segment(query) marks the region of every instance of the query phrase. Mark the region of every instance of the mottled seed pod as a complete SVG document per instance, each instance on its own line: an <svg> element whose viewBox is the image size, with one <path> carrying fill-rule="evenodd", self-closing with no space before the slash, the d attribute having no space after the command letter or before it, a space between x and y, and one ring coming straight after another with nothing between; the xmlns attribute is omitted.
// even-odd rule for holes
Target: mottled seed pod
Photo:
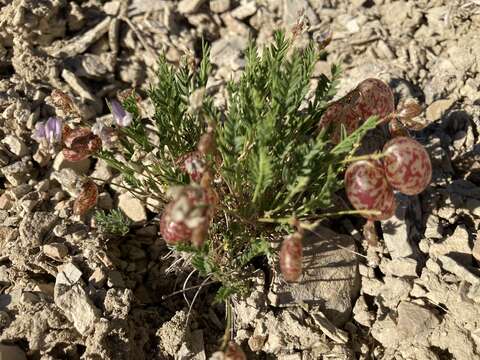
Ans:
<svg viewBox="0 0 480 360"><path fill-rule="evenodd" d="M280 258L280 269L286 281L291 282L297 281L300 277L302 273L302 267L303 251L302 240L303 236L297 232L293 234L286 237L283 241L281 247L279 256Z"/></svg>
<svg viewBox="0 0 480 360"><path fill-rule="evenodd" d="M73 213L76 215L83 215L89 210L96 205L98 196L98 189L96 185L93 180L89 179L81 186L81 190L75 201L73 207Z"/></svg>
<svg viewBox="0 0 480 360"><path fill-rule="evenodd" d="M102 140L88 128L81 128L71 129L67 126L64 126L63 133L63 144L64 142L63 154L66 160L73 162L84 160L102 148Z"/></svg>
<svg viewBox="0 0 480 360"><path fill-rule="evenodd" d="M422 145L415 140L408 137L396 137L385 144L384 149L384 154L383 163L387 180L392 187L407 195L415 195L420 193L427 187L431 180L432 172L432 164L428 153Z"/></svg>
<svg viewBox="0 0 480 360"><path fill-rule="evenodd" d="M371 214L362 214L362 216L370 220L384 220L389 218L394 214L396 206L393 190L388 183L385 174L382 164L378 161L370 160L361 160L350 165L345 174L345 187L347 196L353 207L357 210L365 210L378 211L379 215Z"/></svg>
<svg viewBox="0 0 480 360"><path fill-rule="evenodd" d="M200 246L205 239L209 223L213 214L212 209L214 207L212 195L204 189L198 186L184 186L177 190L174 195L174 199L166 206L160 220L160 232L167 244L174 245L192 241L192 235L195 234L194 241L194 246Z"/></svg>
<svg viewBox="0 0 480 360"><path fill-rule="evenodd" d="M160 221L160 232L163 238L167 244L171 245L175 245L186 242L190 239L192 235L192 231L183 221L179 221L174 219L173 214L175 204L170 202L165 208L162 214Z"/></svg>
<svg viewBox="0 0 480 360"><path fill-rule="evenodd" d="M244 352L240 346L234 342L230 341L225 352L224 360L247 360L247 358Z"/></svg>
<svg viewBox="0 0 480 360"><path fill-rule="evenodd" d="M372 78L362 81L357 87L342 98L331 104L322 116L318 126L321 128L329 127L332 132L332 142L335 144L339 142L341 137L341 126L345 128L347 135L351 134L354 131L370 117L374 115L383 118L394 111L394 97L391 88L381 80Z"/></svg>
<svg viewBox="0 0 480 360"><path fill-rule="evenodd" d="M203 155L199 151L195 151L186 154L180 157L177 161L177 163L181 171L189 175L190 179L194 182L199 183L207 169L206 163Z"/></svg>
<svg viewBox="0 0 480 360"><path fill-rule="evenodd" d="M394 101L394 96L393 92L389 86L381 80L372 78L362 81L356 88L360 93L360 100L355 104L356 110L361 116L364 122L371 116L375 115L382 118L393 112L395 110Z"/></svg>

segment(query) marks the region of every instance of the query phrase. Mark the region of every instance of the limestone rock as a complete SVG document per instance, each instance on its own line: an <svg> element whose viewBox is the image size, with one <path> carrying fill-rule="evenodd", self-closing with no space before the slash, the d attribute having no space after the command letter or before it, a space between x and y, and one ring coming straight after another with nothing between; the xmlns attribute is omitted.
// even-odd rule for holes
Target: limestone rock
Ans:
<svg viewBox="0 0 480 360"><path fill-rule="evenodd" d="M147 220L146 210L144 204L138 199L134 197L129 193L124 193L118 196L118 208L123 211L124 214L130 219L135 222L142 222Z"/></svg>
<svg viewBox="0 0 480 360"><path fill-rule="evenodd" d="M183 0L178 3L178 5L177 9L180 14L190 14L196 12L202 6L205 1L206 0Z"/></svg>
<svg viewBox="0 0 480 360"><path fill-rule="evenodd" d="M71 169L77 173L81 175L86 173L89 169L92 161L88 158L77 162L71 162L65 159L61 150L55 158L53 164L53 168L56 172L66 168Z"/></svg>
<svg viewBox="0 0 480 360"><path fill-rule="evenodd" d="M100 311L93 303L82 286L80 281L81 272L72 264L67 264L62 269L57 276L54 289L54 300L56 305L62 310L65 315L73 324L76 330L82 335L89 334L94 328L95 324L99 319Z"/></svg>
<svg viewBox="0 0 480 360"><path fill-rule="evenodd" d="M43 251L47 256L56 260L62 260L68 253L68 249L64 244L60 243L50 243L52 244L47 244L43 246Z"/></svg>
<svg viewBox="0 0 480 360"><path fill-rule="evenodd" d="M455 99L441 99L443 100L438 100L434 102L427 108L426 113L426 117L428 122L432 122L440 119L451 106L455 103Z"/></svg>
<svg viewBox="0 0 480 360"><path fill-rule="evenodd" d="M358 265L356 255L350 252L356 250L352 237L338 234L327 228L320 227L315 230L315 235L309 234L304 239L303 274L298 283L289 284L284 281L279 271L275 274L270 292L268 297L274 306L285 306L294 303L303 302L313 305L319 305L324 314L337 326L348 320L353 305L352 300L359 291L359 282ZM343 249L336 246L338 243Z"/></svg>
<svg viewBox="0 0 480 360"><path fill-rule="evenodd" d="M23 219L20 224L19 229L20 236L22 243L26 248L38 246L42 244L44 236L51 230L52 230L58 219L56 215L50 212L39 211L26 215Z"/></svg>

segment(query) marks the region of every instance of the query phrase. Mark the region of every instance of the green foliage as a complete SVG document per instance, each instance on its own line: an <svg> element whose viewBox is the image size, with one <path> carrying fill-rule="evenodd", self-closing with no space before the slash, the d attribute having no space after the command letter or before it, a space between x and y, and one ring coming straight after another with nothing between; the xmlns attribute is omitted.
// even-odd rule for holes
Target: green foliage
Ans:
<svg viewBox="0 0 480 360"><path fill-rule="evenodd" d="M227 109L223 111L215 107L208 92L192 105L193 95L203 94L211 68L208 47L203 43L203 59L197 67L187 58L176 68L168 64L164 56L159 59L156 84L152 85L148 93L155 110L154 117L144 119L132 94L122 105L135 116L131 127L122 129L120 150L101 150L98 156L123 174L125 182L134 194L143 198L155 196L164 205L168 200L165 195L169 187L189 183L189 178L179 170L177 162L180 157L196 149L199 140L209 125L214 125L217 154L209 159L209 166L215 178L215 189L220 199L215 218L210 225L207 242L199 249L186 244L178 245L176 251L192 253L191 264L203 276L213 278L221 283L216 300L224 300L233 294L245 294L254 258L261 256L272 257L268 238L285 235L289 229L284 225L278 226L261 220L294 217L299 219L320 217L332 204L332 194L343 186L340 174L344 169L344 159L349 156L364 134L376 125L375 119L370 119L353 134L343 137L338 145L331 145L327 131L318 129L318 121L335 94L341 70L332 65L330 78L321 74L313 88L311 81L315 63L321 58L319 50L313 42L303 50L294 48L294 40L287 40L283 32L277 32L273 43L260 52L254 44L250 44L245 54L246 66L238 82L228 82ZM115 217L113 213L99 218L112 229Z"/></svg>
<svg viewBox="0 0 480 360"><path fill-rule="evenodd" d="M113 235L125 236L129 232L131 224L130 220L124 216L120 210L114 209L108 212L102 211L96 211L94 215L97 226L104 232Z"/></svg>
<svg viewBox="0 0 480 360"><path fill-rule="evenodd" d="M239 211L244 214L250 214L253 219L264 216L281 217L293 214L299 218L317 213L331 206L331 194L342 185L337 176L343 169L342 160L365 131L376 125L371 120L355 134L345 138L333 151L328 141L328 134L317 130L319 118L334 95L340 72L339 67L333 66L331 79L322 75L316 84L314 100L305 101L314 67L319 55L312 42L305 50L294 49L290 57L286 55L291 48L290 40L286 40L283 33L278 32L272 45L267 47L260 56L255 46L251 45L248 50L246 68L239 82L229 84L229 107L224 125L217 128L217 140L223 163L217 170L238 198L237 203L243 207Z"/></svg>

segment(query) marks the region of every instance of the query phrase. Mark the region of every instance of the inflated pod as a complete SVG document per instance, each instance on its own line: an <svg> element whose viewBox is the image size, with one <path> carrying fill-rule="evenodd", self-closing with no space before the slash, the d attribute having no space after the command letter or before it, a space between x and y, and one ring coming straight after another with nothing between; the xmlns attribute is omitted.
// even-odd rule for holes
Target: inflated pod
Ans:
<svg viewBox="0 0 480 360"><path fill-rule="evenodd" d="M280 269L283 276L285 280L289 282L293 282L298 280L302 273L303 246L302 245L302 235L299 233L295 233L288 236L283 240L280 251Z"/></svg>
<svg viewBox="0 0 480 360"><path fill-rule="evenodd" d="M332 142L336 144L340 141L341 135L341 127L344 126L348 136L354 131L370 117L374 115L382 118L393 112L395 108L394 103L394 96L390 87L385 83L378 79L371 78L365 80L358 84L358 86L343 97L330 105L322 116L319 123L319 128L330 128L332 132Z"/></svg>
<svg viewBox="0 0 480 360"><path fill-rule="evenodd" d="M387 181L382 163L374 160L360 160L350 165L345 174L345 187L347 196L353 207L357 210L379 211L379 215L369 214L362 214L362 216L370 220L385 220L391 217L394 213L396 208L396 204L393 190L390 186Z"/></svg>
<svg viewBox="0 0 480 360"><path fill-rule="evenodd" d="M422 145L415 140L408 137L396 137L385 144L384 149L384 155L383 162L385 171L385 175L390 185L395 189L407 195L415 195L420 193L427 187L431 180L432 172L432 164L428 153Z"/></svg>

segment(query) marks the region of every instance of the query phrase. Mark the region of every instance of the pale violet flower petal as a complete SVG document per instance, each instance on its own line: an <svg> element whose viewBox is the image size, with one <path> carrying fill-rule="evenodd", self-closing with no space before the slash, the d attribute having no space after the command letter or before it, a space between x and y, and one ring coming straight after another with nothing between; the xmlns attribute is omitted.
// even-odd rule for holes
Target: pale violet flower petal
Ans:
<svg viewBox="0 0 480 360"><path fill-rule="evenodd" d="M32 139L40 143L41 141L45 139L46 135L45 128L45 122L37 122L35 125L35 129L32 135Z"/></svg>
<svg viewBox="0 0 480 360"><path fill-rule="evenodd" d="M113 99L110 103L110 108L114 118L115 123L120 127L125 127L130 125L133 119L133 117L131 113L126 111L118 101Z"/></svg>
<svg viewBox="0 0 480 360"><path fill-rule="evenodd" d="M47 120L45 128L45 136L47 141L51 144L58 142L61 140L62 132L62 121L60 118L56 117L51 117Z"/></svg>

